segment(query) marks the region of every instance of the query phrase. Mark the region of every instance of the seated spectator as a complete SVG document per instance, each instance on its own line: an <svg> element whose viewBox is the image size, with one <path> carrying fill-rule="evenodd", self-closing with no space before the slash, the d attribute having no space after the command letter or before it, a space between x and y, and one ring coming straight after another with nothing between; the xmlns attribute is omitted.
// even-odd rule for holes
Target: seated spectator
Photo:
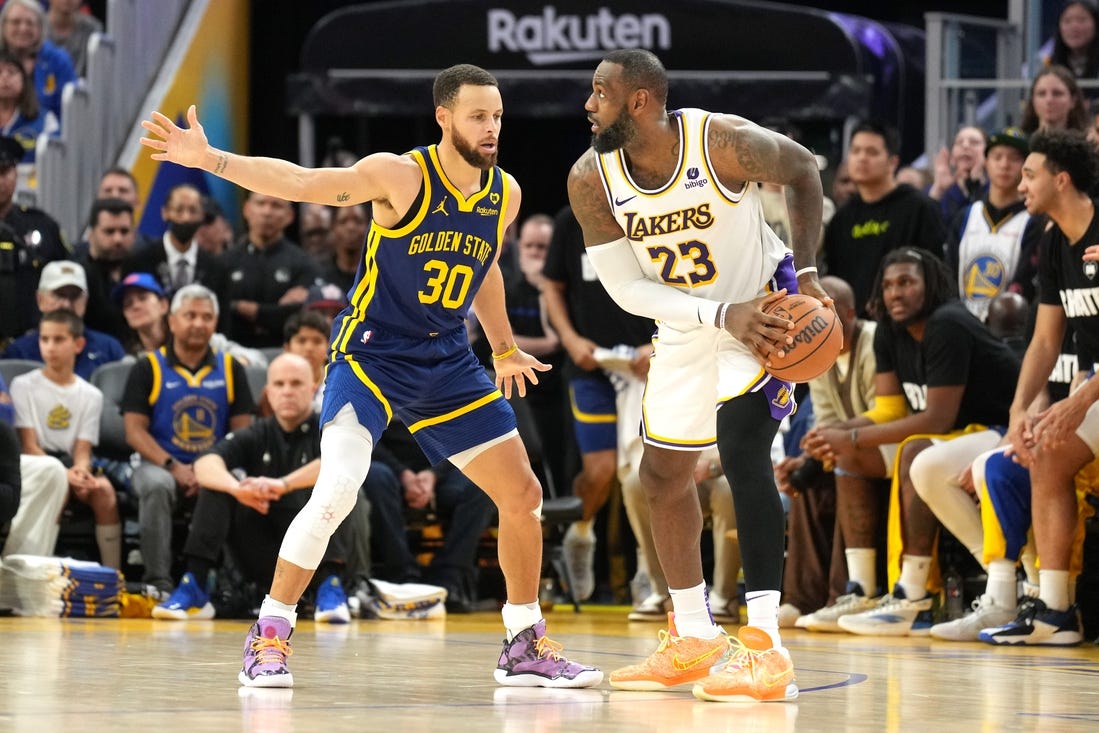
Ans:
<svg viewBox="0 0 1099 733"><path fill-rule="evenodd" d="M70 311L83 320L88 302L88 285L83 267L77 263L66 260L51 262L43 268L37 295L37 304L43 315L60 309ZM88 380L95 369L104 364L119 360L126 355L118 339L105 333L84 328L84 343L76 359L75 373L83 379ZM4 359L25 359L43 362L39 331L35 329L12 342L3 353Z"/></svg>
<svg viewBox="0 0 1099 733"><path fill-rule="evenodd" d="M291 522L308 500L319 470L320 428L317 415L312 408L312 369L301 357L285 354L272 360L264 393L275 413L227 435L194 462L194 475L200 487L190 530L183 552L187 570L170 598L153 609L153 618L182 620L214 618L215 611L204 588L209 571L216 568L224 548L229 548L244 579L263 589L270 586L281 541ZM347 623L351 618L340 578L344 569L343 554L354 515L350 515L335 532L317 572L316 622Z"/></svg>
<svg viewBox="0 0 1099 733"><path fill-rule="evenodd" d="M306 299L308 288L319 283L319 265L298 247L285 237L285 230L293 222L294 214L290 201L255 193L249 193L242 208L247 227L247 241L241 246L232 248L222 256L222 263L229 276L224 298L227 305L227 335L243 345L256 348L281 346L282 329L286 321Z"/></svg>
<svg viewBox="0 0 1099 733"><path fill-rule="evenodd" d="M15 407L15 422L24 454L50 457L67 466L67 484L72 496L91 507L95 516L95 534L102 565L121 568L121 525L114 488L106 477L94 474L92 468L92 447L98 443L103 396L99 390L74 373L75 362L84 345L83 323L78 316L68 310L55 310L44 314L39 326L39 338L45 367L13 378L11 394Z"/></svg>
<svg viewBox="0 0 1099 733"><path fill-rule="evenodd" d="M284 351L301 356L310 364L315 384L313 402L315 411L319 413L324 389L324 373L328 358L328 349L331 324L319 311L304 309L288 319L284 331Z"/></svg>
<svg viewBox="0 0 1099 733"><path fill-rule="evenodd" d="M130 335L129 329L118 305L112 297L113 290L122 279L125 262L132 252L136 241L136 225L132 205L121 199L97 199L93 202L89 217L87 242L77 246L74 259L84 267L88 282L88 303L85 319L86 326L108 333L123 342Z"/></svg>
<svg viewBox="0 0 1099 733"><path fill-rule="evenodd" d="M480 538L493 519L493 503L486 494L447 461L432 467L406 426L395 418L382 435L374 451L375 461L391 470L387 480L367 481L365 489L371 508L371 521L375 552L382 564L382 579L397 583L424 582L447 589L446 609L452 613L470 612L475 601L476 555ZM409 545L406 529L406 510L439 516L443 526L443 543L426 569L421 569Z"/></svg>
<svg viewBox="0 0 1099 733"><path fill-rule="evenodd" d="M0 488L0 503L6 502L3 512L15 512L0 556L19 554L47 556L53 553L59 532L58 520L69 495L68 479L65 467L60 461L50 456L23 454L14 427L14 406L6 384L0 376L0 421L3 425L3 452L0 456L0 483L7 484L7 488ZM13 475L10 468L12 460L16 461ZM11 501L18 507L11 509Z"/></svg>
<svg viewBox="0 0 1099 733"><path fill-rule="evenodd" d="M55 45L46 38L46 15L38 0L7 0L0 11L0 50L12 53L22 62L27 72L33 79L41 110L52 113L59 121L61 117L61 97L65 84L78 80L71 58L65 50Z"/></svg>
<svg viewBox="0 0 1099 733"><path fill-rule="evenodd" d="M359 265L362 260L366 234L371 221L371 209L369 204L358 204L353 206L338 207L335 212L331 229L332 249L331 259L326 265L322 265L321 277L326 282L336 284L345 294L353 287Z"/></svg>
<svg viewBox="0 0 1099 733"><path fill-rule="evenodd" d="M984 168L987 140L985 132L979 127L966 125L957 131L950 151L943 147L935 157L933 182L926 193L930 198L939 202L944 225L951 225L959 210L965 208L979 197L987 179Z"/></svg>
<svg viewBox="0 0 1099 733"><path fill-rule="evenodd" d="M1039 241L1046 223L1045 217L1030 217L1018 188L1022 175L1023 162L1028 152L1027 139L1018 128L1007 128L990 136L985 152L988 185L977 201L960 210L949 226L945 260L957 279L961 300L973 314L986 321L991 300L1000 293L1015 292L1028 299L1034 297Z"/></svg>
<svg viewBox="0 0 1099 733"><path fill-rule="evenodd" d="M210 195L202 195L202 204L204 215L203 222L196 232L195 239L200 249L216 257L220 256L231 246L233 238L233 230L217 200Z"/></svg>
<svg viewBox="0 0 1099 733"><path fill-rule="evenodd" d="M1053 41L1053 47L1049 56L1044 59L1046 66L1061 66L1070 70L1077 79L1094 79L1099 76L1099 41L1096 36L1099 29L1099 8L1093 0L1069 0L1061 8Z"/></svg>
<svg viewBox="0 0 1099 733"><path fill-rule="evenodd" d="M210 345L218 315L218 302L212 291L194 283L180 289L173 298L168 319L171 338L167 344L140 357L130 371L120 407L123 413L127 442L142 458L132 476L132 487L139 500L140 543L144 566L144 582L168 593L174 586L171 577L172 517L177 507L192 502L200 489L192 465L194 460L228 433L250 425L254 406L244 367L226 353L213 350Z"/></svg>
<svg viewBox="0 0 1099 733"><path fill-rule="evenodd" d="M49 0L46 19L48 40L55 45L64 49L70 56L75 72L82 77L86 75L88 43L92 35L103 31L103 25L100 20L83 9L84 0Z"/></svg>
<svg viewBox="0 0 1099 733"><path fill-rule="evenodd" d="M157 280L150 273L129 273L112 291L112 299L121 308L128 327L133 335L127 342L127 353L134 355L161 348L167 343L170 333L168 320L169 300ZM216 332L210 337L210 347L216 351L228 353L236 360L245 365L267 367L267 359L261 351L243 347L228 339L223 334Z"/></svg>
<svg viewBox="0 0 1099 733"><path fill-rule="evenodd" d="M43 133L51 134L59 130L59 124L52 114L47 112L40 112L37 98L30 80L21 61L8 52L0 52L0 135L11 137L21 145L23 153L20 163L34 164L36 157L36 147L38 136Z"/></svg>
<svg viewBox="0 0 1099 733"><path fill-rule="evenodd" d="M1087 103L1071 71L1061 66L1051 66L1039 71L1032 82L1025 105L1020 126L1024 133L1031 135L1040 130L1067 129L1085 132L1090 128L1090 118L1087 111Z"/></svg>
<svg viewBox="0 0 1099 733"><path fill-rule="evenodd" d="M968 453L975 439L983 451L993 448L999 436L993 431L958 437L969 425L1005 425L1010 394L1019 374L1019 358L953 297L952 280L944 262L926 250L903 248L887 254L874 286L871 310L880 314L874 344L876 365L875 406L870 411L837 424L816 426L805 438L805 449L819 461L835 463L838 494L858 501L864 510L852 514L853 526L847 547L863 549L863 561L872 567L876 562L873 519L879 499L869 479L893 475L893 487L889 503L888 570L892 581L900 572L892 591L876 602L869 600L876 589L857 587L833 606L814 613L820 623L809 630L844 630L858 634L904 635L926 633L930 627L932 603L928 586L939 522L913 487L914 460L935 441L951 440L960 453ZM979 521L951 526L960 542L980 559L981 529ZM870 570L851 574L862 579Z"/></svg>
<svg viewBox="0 0 1099 733"><path fill-rule="evenodd" d="M302 309L320 314L328 324L330 328L336 317L347 305L346 291L333 283L325 283L310 287Z"/></svg>
<svg viewBox="0 0 1099 733"><path fill-rule="evenodd" d="M165 293L170 294L187 284L198 283L210 289L221 299L224 291L224 272L219 259L200 248L196 241L196 234L205 217L200 193L192 184L179 184L170 190L161 209L161 216L167 227L160 241L149 247L135 249L125 265L125 271L150 273L156 277Z"/></svg>

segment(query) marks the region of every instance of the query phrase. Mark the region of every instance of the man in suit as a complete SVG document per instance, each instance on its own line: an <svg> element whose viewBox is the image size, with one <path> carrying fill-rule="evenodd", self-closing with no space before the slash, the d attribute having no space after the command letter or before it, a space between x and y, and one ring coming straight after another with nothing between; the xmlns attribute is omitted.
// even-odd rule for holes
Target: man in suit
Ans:
<svg viewBox="0 0 1099 733"><path fill-rule="evenodd" d="M166 293L171 294L183 286L193 283L205 285L221 299L224 292L224 271L215 257L198 246L195 236L205 217L201 193L191 184L180 184L171 189L161 210L161 215L167 226L161 242L135 250L124 268L126 273L137 272L148 272L155 275Z"/></svg>

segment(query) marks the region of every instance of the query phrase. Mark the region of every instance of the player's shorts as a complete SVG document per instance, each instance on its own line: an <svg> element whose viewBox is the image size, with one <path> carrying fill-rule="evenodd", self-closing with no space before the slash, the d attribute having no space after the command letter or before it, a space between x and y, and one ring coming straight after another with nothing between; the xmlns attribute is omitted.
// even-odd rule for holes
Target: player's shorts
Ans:
<svg viewBox="0 0 1099 733"><path fill-rule="evenodd" d="M698 450L716 444L716 411L722 404L741 395L761 391L767 396L772 417L780 421L795 410L792 384L773 377L766 372L750 350L727 332L704 324L683 331L660 321L654 343L655 351L651 363L643 402L642 435L646 443L666 448L682 450ZM790 293L798 292L792 265L792 255L788 255L779 265L767 290L772 291L785 287Z"/></svg>
<svg viewBox="0 0 1099 733"><path fill-rule="evenodd" d="M571 407L577 443L580 453L590 453L603 450L615 450L617 446L617 415L616 390L610 379L601 371L596 371L572 379L569 386Z"/></svg>
<svg viewBox="0 0 1099 733"><path fill-rule="evenodd" d="M431 463L435 464L451 456L503 436L516 429L515 413L472 353L464 327L432 338L417 338L373 328L367 331L368 340L345 355L340 355L327 368L320 421L322 426L332 420L344 404L351 403L360 422L377 441L394 413L405 423Z"/></svg>

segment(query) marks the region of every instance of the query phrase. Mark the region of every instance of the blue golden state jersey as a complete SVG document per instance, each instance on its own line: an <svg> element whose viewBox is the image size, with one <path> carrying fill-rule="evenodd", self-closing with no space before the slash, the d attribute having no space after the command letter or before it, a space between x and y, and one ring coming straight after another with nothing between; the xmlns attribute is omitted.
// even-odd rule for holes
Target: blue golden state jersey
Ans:
<svg viewBox="0 0 1099 733"><path fill-rule="evenodd" d="M235 398L235 386L233 380L232 357L222 352L214 352L214 366L206 365L193 374L185 368L170 364L165 346L147 354L153 369L153 386L148 399L151 407L149 433L177 460L189 464L227 434L230 407Z"/></svg>
<svg viewBox="0 0 1099 733"><path fill-rule="evenodd" d="M474 297L502 242L509 196L508 178L498 166L486 171L481 189L467 198L445 177L435 145L413 149L408 155L420 165L423 177L421 195L410 213L393 229L371 222L355 283L348 295L349 304L340 314L333 325L332 360L337 360L368 343L376 329L415 338L428 338L462 328Z"/></svg>

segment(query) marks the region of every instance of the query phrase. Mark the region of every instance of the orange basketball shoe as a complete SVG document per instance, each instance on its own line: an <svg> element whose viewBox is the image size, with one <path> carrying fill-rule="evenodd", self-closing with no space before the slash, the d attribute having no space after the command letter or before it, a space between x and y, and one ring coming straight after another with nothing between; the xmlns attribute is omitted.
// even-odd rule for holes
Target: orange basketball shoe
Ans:
<svg viewBox="0 0 1099 733"><path fill-rule="evenodd" d="M726 664L713 674L698 682L693 688L693 695L700 700L722 702L780 702L796 699L798 691L792 662L783 650L775 649L769 635L764 631L755 627L745 626L740 629L737 639L731 639L732 653Z"/></svg>
<svg viewBox="0 0 1099 733"><path fill-rule="evenodd" d="M730 644L728 637L723 633L710 640L679 636L674 623L674 613L668 613L668 629L659 631L660 644L657 650L642 662L619 669L611 673L609 680L611 686L623 690L652 691L696 681L706 677L724 658Z"/></svg>

